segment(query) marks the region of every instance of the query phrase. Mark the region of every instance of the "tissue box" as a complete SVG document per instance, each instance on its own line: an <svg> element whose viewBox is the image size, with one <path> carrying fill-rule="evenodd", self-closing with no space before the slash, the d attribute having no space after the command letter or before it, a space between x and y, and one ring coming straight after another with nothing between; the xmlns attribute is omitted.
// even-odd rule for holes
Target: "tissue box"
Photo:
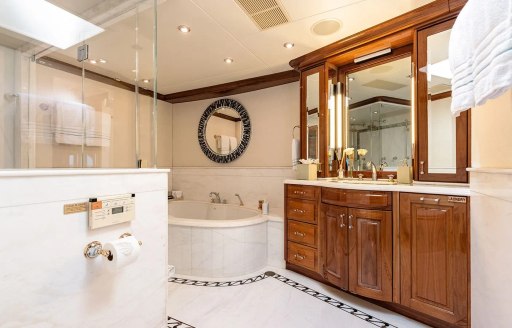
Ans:
<svg viewBox="0 0 512 328"><path fill-rule="evenodd" d="M316 164L298 164L297 167L297 179L306 180L316 180L317 178L317 169L318 165Z"/></svg>
<svg viewBox="0 0 512 328"><path fill-rule="evenodd" d="M399 166L397 169L397 182L401 184L411 184L412 182L412 167L404 166Z"/></svg>

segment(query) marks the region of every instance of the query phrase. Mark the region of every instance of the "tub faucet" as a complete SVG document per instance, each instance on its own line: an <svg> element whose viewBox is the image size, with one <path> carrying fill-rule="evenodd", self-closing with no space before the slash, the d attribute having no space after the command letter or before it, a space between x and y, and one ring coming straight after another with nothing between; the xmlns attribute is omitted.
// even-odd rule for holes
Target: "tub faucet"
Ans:
<svg viewBox="0 0 512 328"><path fill-rule="evenodd" d="M368 162L368 167L370 167L372 171L372 181L377 181L377 170L375 164L371 161Z"/></svg>
<svg viewBox="0 0 512 328"><path fill-rule="evenodd" d="M243 206L244 206L244 204L239 194L237 193L234 195L237 196L239 200L240 204L238 205Z"/></svg>
<svg viewBox="0 0 512 328"><path fill-rule="evenodd" d="M209 197L211 197L211 202L214 203L221 203L221 201L220 197L219 192L210 192Z"/></svg>

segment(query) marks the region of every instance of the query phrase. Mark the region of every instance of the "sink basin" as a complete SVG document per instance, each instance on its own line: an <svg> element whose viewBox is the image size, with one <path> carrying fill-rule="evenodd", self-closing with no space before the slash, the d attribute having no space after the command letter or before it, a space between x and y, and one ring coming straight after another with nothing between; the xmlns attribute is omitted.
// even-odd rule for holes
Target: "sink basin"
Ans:
<svg viewBox="0 0 512 328"><path fill-rule="evenodd" d="M362 184L381 185L394 185L398 183L396 181L382 180L375 180L377 181L369 180L360 180L356 179L352 180L351 179L349 180L340 180L339 182L350 184Z"/></svg>

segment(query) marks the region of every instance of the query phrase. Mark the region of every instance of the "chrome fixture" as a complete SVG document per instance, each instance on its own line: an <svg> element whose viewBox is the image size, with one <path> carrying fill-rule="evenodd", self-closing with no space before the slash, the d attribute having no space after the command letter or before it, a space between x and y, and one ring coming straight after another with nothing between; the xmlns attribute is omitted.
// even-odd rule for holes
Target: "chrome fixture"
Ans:
<svg viewBox="0 0 512 328"><path fill-rule="evenodd" d="M210 192L209 197L211 197L211 202L214 203L221 203L221 199L219 193L220 192Z"/></svg>
<svg viewBox="0 0 512 328"><path fill-rule="evenodd" d="M86 258L91 259L95 258L99 255L101 255L108 259L110 261L112 261L114 256L113 255L110 251L104 250L103 247L102 243L98 241L92 241L85 246L83 253ZM132 236L132 234L130 233L124 233L118 238L120 239ZM142 246L142 242L138 241L139 246Z"/></svg>
<svg viewBox="0 0 512 328"><path fill-rule="evenodd" d="M238 205L243 206L244 206L244 204L239 194L237 193L236 192L235 196L238 197L240 204Z"/></svg>
<svg viewBox="0 0 512 328"><path fill-rule="evenodd" d="M372 181L377 181L377 170L375 164L371 161L369 161L367 165L371 168L372 172Z"/></svg>

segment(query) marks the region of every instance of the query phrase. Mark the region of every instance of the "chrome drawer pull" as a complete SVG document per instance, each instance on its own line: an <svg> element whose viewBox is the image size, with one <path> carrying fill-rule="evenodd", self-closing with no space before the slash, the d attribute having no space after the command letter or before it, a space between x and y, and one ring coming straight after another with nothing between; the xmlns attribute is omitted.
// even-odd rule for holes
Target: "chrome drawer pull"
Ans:
<svg viewBox="0 0 512 328"><path fill-rule="evenodd" d="M347 228L352 229L353 229L352 223L353 215L349 215L349 227Z"/></svg>
<svg viewBox="0 0 512 328"><path fill-rule="evenodd" d="M299 254L295 254L294 257L295 259L301 261L305 259L306 257L307 256L302 256Z"/></svg>
<svg viewBox="0 0 512 328"><path fill-rule="evenodd" d="M303 195L307 193L303 191L302 191L294 191L294 194L298 194Z"/></svg>
<svg viewBox="0 0 512 328"><path fill-rule="evenodd" d="M344 219L345 215L346 214L341 214L338 216L342 219Z"/></svg>
<svg viewBox="0 0 512 328"><path fill-rule="evenodd" d="M344 228L345 226L344 222L343 224L342 222L340 225L340 228Z"/></svg>
<svg viewBox="0 0 512 328"><path fill-rule="evenodd" d="M422 197L421 196L420 201L424 202L429 201L437 203L441 200L438 198L426 198Z"/></svg>
<svg viewBox="0 0 512 328"><path fill-rule="evenodd" d="M371 197L384 197L387 195L375 194L367 194L364 196Z"/></svg>
<svg viewBox="0 0 512 328"><path fill-rule="evenodd" d="M420 165L419 174L421 175L425 174L424 169L424 163L425 163L424 161L420 161L419 163Z"/></svg>
<svg viewBox="0 0 512 328"><path fill-rule="evenodd" d="M296 231L295 230L294 235L302 237L305 237L306 235L306 233Z"/></svg>
<svg viewBox="0 0 512 328"><path fill-rule="evenodd" d="M305 210L298 209L294 209L291 211L298 213L304 214L305 212Z"/></svg>

